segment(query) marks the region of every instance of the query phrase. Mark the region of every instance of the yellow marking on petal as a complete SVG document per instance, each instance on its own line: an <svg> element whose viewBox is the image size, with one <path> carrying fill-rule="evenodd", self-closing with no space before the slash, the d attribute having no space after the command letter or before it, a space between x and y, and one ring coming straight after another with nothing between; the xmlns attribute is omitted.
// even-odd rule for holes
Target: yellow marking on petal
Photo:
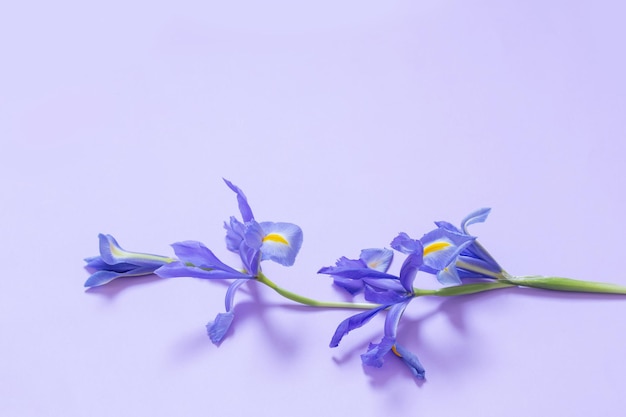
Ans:
<svg viewBox="0 0 626 417"><path fill-rule="evenodd" d="M276 233L270 233L265 236L262 240L264 242L268 241L280 243L287 245L289 245L289 242L282 236Z"/></svg>
<svg viewBox="0 0 626 417"><path fill-rule="evenodd" d="M426 256L431 253L444 249L449 246L451 246L451 244L447 242L439 241L441 242L435 242L425 247L424 248L423 255Z"/></svg>
<svg viewBox="0 0 626 417"><path fill-rule="evenodd" d="M111 253L115 258L126 259L141 259L153 261L159 261L169 263L173 262L175 260L172 258L155 255L125 251L111 243L109 245Z"/></svg>
<svg viewBox="0 0 626 417"><path fill-rule="evenodd" d="M395 343L391 348L391 349L395 355L401 358L402 358L402 355L397 351Z"/></svg>
<svg viewBox="0 0 626 417"><path fill-rule="evenodd" d="M368 267L372 269L376 269L380 264L380 261L373 261L368 264Z"/></svg>

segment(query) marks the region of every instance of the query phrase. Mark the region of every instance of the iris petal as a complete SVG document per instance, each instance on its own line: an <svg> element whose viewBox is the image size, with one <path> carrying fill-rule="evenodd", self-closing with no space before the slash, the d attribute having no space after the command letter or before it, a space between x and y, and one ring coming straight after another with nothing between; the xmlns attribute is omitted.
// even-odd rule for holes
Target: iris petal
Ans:
<svg viewBox="0 0 626 417"><path fill-rule="evenodd" d="M330 343L330 347L337 347L343 336L351 331L362 326L368 322L377 314L389 306L383 305L374 309L363 312L350 317L340 323L335 332L332 338Z"/></svg>
<svg viewBox="0 0 626 417"><path fill-rule="evenodd" d="M301 228L295 224L278 222L279 223L269 222L262 222L260 225L263 231L263 236L261 250L263 260L271 260L285 266L290 266L294 264L297 255L302 245L303 239L303 234Z"/></svg>
<svg viewBox="0 0 626 417"><path fill-rule="evenodd" d="M471 213L464 218L461 222L461 229L465 234L469 234L467 230L467 226L476 223L480 222L484 222L487 218L491 210L490 208L481 208Z"/></svg>
<svg viewBox="0 0 626 417"><path fill-rule="evenodd" d="M384 360L384 356L390 351L393 346L395 342L395 338L384 336L379 344L370 344L366 353L361 355L361 357L363 364L379 368L383 366Z"/></svg>
<svg viewBox="0 0 626 417"><path fill-rule="evenodd" d="M199 268L216 269L227 272L237 273L239 272L219 260L213 253L213 252L200 242L194 241L185 241L181 242L178 242L171 245L178 258L185 263L190 263Z"/></svg>
<svg viewBox="0 0 626 417"><path fill-rule="evenodd" d="M400 252L407 254L418 252L420 252L424 249L421 241L410 238L408 234L401 232L397 237L393 239L390 245L394 249Z"/></svg>
<svg viewBox="0 0 626 417"><path fill-rule="evenodd" d="M182 262L176 261L160 267L154 273L163 278L186 277L190 277L208 279L239 279L243 278L250 279L252 276L241 273L229 267L229 270L213 269L208 270L193 266L189 266Z"/></svg>
<svg viewBox="0 0 626 417"><path fill-rule="evenodd" d="M207 333L214 344L219 344L223 339L226 333L230 327L234 318L234 315L231 311L226 313L219 313L216 317L214 321L208 323L206 327L207 329Z"/></svg>
<svg viewBox="0 0 626 417"><path fill-rule="evenodd" d="M233 191L237 194L237 198L239 209L243 219L244 223L254 219L252 211L248 203L245 195L242 190L231 182L225 179L223 179L227 186Z"/></svg>
<svg viewBox="0 0 626 417"><path fill-rule="evenodd" d="M137 266L152 266L156 268L164 263L172 261L171 258L150 254L127 251L121 248L121 247L112 235L99 234L99 243L100 255L103 261L110 265L114 265L120 263L130 263Z"/></svg>
<svg viewBox="0 0 626 417"><path fill-rule="evenodd" d="M425 378L425 370L416 355L409 351L398 343L395 343L395 351L394 353L402 359L404 363L408 366L412 373L416 378L423 379Z"/></svg>
<svg viewBox="0 0 626 417"><path fill-rule="evenodd" d="M384 249L373 248L371 249L365 249L361 251L360 258L365 263L368 268L374 269L381 272L387 272L388 269L393 259L393 251L383 248Z"/></svg>

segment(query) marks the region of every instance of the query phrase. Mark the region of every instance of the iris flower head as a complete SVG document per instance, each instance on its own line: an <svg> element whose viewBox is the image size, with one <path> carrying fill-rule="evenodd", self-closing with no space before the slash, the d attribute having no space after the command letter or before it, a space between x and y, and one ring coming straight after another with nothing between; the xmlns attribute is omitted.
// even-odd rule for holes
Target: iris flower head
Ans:
<svg viewBox="0 0 626 417"><path fill-rule="evenodd" d="M93 272L84 285L86 287L93 287L103 285L108 283L115 279L122 277L132 277L152 274L161 267L173 261L171 258L143 253L131 252L123 249L118 243L113 236L106 234L98 234L100 255L94 257L86 258L87 265L85 267Z"/></svg>
<svg viewBox="0 0 626 417"><path fill-rule="evenodd" d="M179 260L160 268L156 273L163 277L177 277L184 276L211 279L235 279L228 288L225 299L226 313L219 313L213 321L207 324L207 332L213 343L218 344L223 340L234 318L234 297L238 288L249 280L261 275L261 261L270 260L286 266L292 266L302 245L303 237L302 230L295 224L280 222L257 222L246 197L242 190L231 182L224 179L227 186L236 194L241 220L233 216L225 223L226 235L226 246L228 250L239 255L243 267L240 272L220 261L211 250L199 242L191 241L180 242L172 245Z"/></svg>
<svg viewBox="0 0 626 417"><path fill-rule="evenodd" d="M397 343L397 330L400 319L406 308L414 296L413 289L413 282L419 269L423 262L423 258L420 241L405 241L406 245L414 250L409 254L403 263L398 277L387 272L393 256L391 251L387 249L367 249L362 252L358 261L340 257L335 266L322 268L318 273L331 274L336 284L353 293L363 290L366 299L380 304L378 307L349 317L340 323L331 339L330 346L334 347L338 346L343 337L351 331L363 326L379 313L386 311L384 335L381 341L376 344L370 344L368 351L360 356L364 365L378 367L382 366L385 356L391 352L402 360L408 366L415 377L424 378L424 370L416 356Z"/></svg>

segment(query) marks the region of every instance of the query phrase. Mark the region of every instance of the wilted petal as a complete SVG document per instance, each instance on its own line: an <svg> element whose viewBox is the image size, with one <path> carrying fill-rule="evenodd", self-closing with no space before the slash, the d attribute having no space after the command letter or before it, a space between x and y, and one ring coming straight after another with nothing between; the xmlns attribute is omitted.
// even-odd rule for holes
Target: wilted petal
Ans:
<svg viewBox="0 0 626 417"><path fill-rule="evenodd" d="M214 321L208 323L206 327L207 328L207 332L211 340L215 344L219 344L222 340L230 327L232 322L234 318L234 315L231 311L226 313L219 313Z"/></svg>
<svg viewBox="0 0 626 417"><path fill-rule="evenodd" d="M290 266L294 264L297 255L302 245L303 239L303 233L299 226L291 223L286 223L262 222L260 225L263 231L261 251L263 260L271 260L285 266Z"/></svg>

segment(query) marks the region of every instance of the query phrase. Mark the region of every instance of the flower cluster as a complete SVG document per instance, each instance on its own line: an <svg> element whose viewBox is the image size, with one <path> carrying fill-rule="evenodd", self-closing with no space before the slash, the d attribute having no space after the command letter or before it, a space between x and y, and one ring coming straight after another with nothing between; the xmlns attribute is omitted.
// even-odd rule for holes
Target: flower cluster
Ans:
<svg viewBox="0 0 626 417"><path fill-rule="evenodd" d="M378 313L387 310L383 339L377 344L370 344L368 351L361 356L363 363L370 366L381 367L386 354L391 352L402 359L416 377L424 378L424 370L417 357L397 342L397 330L400 319L407 306L417 295L413 286L418 271L435 274L440 283L462 285L461 278L497 278L502 270L492 257L476 243L476 238L467 233L467 225L486 219L490 209L482 209L469 215L462 221L461 230L446 222L436 222L438 228L426 234L420 239L413 239L403 232L393 239L390 244L393 249L407 255L402 265L398 277L387 273L393 258L393 251L386 249L362 249L359 259L340 258L334 266L322 268L317 272L332 275L335 284L354 295L362 291L366 300L378 303L380 306L372 310L357 314L341 322L331 340L330 346L335 348L348 332L362 326Z"/></svg>
<svg viewBox="0 0 626 417"><path fill-rule="evenodd" d="M495 260L468 230L469 225L485 221L490 209L480 209L470 214L461 221L460 228L443 221L435 222L436 228L416 240L405 233L400 233L389 243L392 249L382 248L363 249L358 259L339 258L334 266L322 267L317 273L331 275L334 285L354 296L361 295L370 303L317 301L281 288L263 274L261 264L269 260L285 266L292 266L303 242L302 230L296 224L280 222L257 222L244 192L228 180L223 181L236 194L241 220L233 216L225 224L227 249L240 257L241 269L234 268L224 263L205 245L197 241L185 241L171 244L176 257L170 257L124 250L111 235L99 234L100 256L85 258L87 269L92 273L85 283L85 287L95 287L107 284L116 279L154 274L162 278L185 277L231 280L225 296L225 312L218 313L215 319L207 324L207 332L212 342L218 344L224 339L234 319L234 297L238 288L251 281L266 285L281 295L293 301L313 307L353 309L365 310L342 320L331 337L330 346L337 347L345 335L367 323L377 314L386 314L382 338L378 343L371 343L361 357L363 364L380 368L388 354L401 359L416 378L424 378L425 371L418 357L398 342L398 326L405 310L413 299L423 296L454 296L518 286L567 291L626 294L626 288L617 285L575 280L566 278L533 276L516 277L505 272ZM419 272L433 274L443 287L437 290L427 290L413 287ZM397 276L388 272L394 257L394 250L406 256Z"/></svg>

